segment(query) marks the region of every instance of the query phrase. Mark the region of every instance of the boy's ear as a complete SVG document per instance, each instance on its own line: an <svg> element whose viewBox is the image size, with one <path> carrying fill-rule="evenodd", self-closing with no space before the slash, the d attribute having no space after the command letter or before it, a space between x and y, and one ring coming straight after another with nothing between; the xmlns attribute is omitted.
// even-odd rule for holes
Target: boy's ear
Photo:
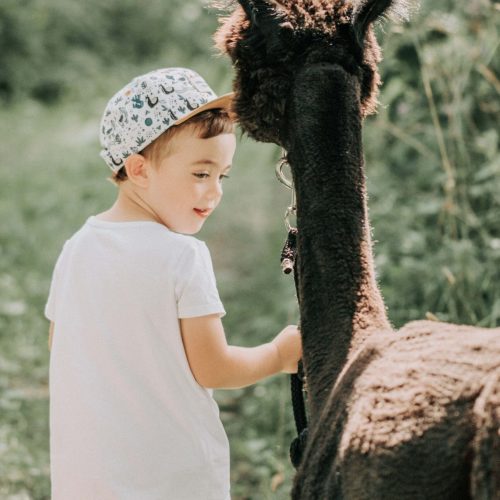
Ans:
<svg viewBox="0 0 500 500"><path fill-rule="evenodd" d="M149 181L148 176L148 172L146 159L142 155L138 154L131 154L125 161L125 167L127 174L128 179L134 184L138 186L143 188L147 187Z"/></svg>

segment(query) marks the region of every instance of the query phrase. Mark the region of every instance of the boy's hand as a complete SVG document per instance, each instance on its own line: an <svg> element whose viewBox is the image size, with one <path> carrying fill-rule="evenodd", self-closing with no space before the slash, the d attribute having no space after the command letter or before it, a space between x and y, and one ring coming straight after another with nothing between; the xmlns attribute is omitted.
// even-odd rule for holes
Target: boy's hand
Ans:
<svg viewBox="0 0 500 500"><path fill-rule="evenodd" d="M292 325L288 326L276 336L273 341L253 347L228 346L221 320L218 314L204 316L189 318L184 318L180 320L182 338L186 354L193 376L200 385L207 388L232 388L248 386L266 377L281 372L292 373L297 372L298 364L302 354L301 339L298 327Z"/></svg>
<svg viewBox="0 0 500 500"><path fill-rule="evenodd" d="M281 371L287 373L297 373L298 369L298 363L302 356L302 346L300 330L296 325L289 325L282 330L275 338L272 342L277 348L277 349L281 364Z"/></svg>

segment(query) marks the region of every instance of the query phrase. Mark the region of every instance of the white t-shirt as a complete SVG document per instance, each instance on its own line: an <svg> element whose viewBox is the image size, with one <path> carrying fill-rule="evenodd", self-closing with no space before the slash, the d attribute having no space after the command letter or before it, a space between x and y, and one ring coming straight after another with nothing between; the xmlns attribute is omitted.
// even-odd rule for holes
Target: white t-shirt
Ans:
<svg viewBox="0 0 500 500"><path fill-rule="evenodd" d="M191 373L183 346L178 319L225 312L217 291L210 255L205 244L193 237L175 233L153 221L123 222L102 221L92 216L66 243L55 267L45 314L55 325L50 361L50 445L52 500L225 500L229 498L229 445L212 392L200 386Z"/></svg>

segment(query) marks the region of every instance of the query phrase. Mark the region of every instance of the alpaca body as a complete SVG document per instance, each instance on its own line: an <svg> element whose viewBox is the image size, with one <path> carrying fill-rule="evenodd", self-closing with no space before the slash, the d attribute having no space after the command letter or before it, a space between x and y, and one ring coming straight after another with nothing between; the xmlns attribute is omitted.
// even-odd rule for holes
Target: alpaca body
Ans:
<svg viewBox="0 0 500 500"><path fill-rule="evenodd" d="M426 321L410 323L396 333L390 326L374 276L372 249L367 209L359 104L359 86L355 77L338 65L322 64L299 70L293 83L287 106L287 120L291 123L303 122L301 133L286 137L288 156L297 190L297 201L299 296L301 305L304 361L310 394L310 424L308 445L296 477L292 498L298 500L339 499L450 500L474 498L500 498L500 331Z"/></svg>
<svg viewBox="0 0 500 500"><path fill-rule="evenodd" d="M362 120L375 109L379 78L377 70L380 54L371 24L389 10L398 11L399 0L295 0L238 0L241 6L222 25L216 38L220 48L231 56L236 72L234 109L244 131L257 140L277 143L286 149L294 181L297 204L297 266L304 367L307 378L310 423L307 447L295 480L292 497L297 500L369 500L500 499L500 328L491 330L433 322L412 322L396 333L391 328L375 277L367 202L362 139Z"/></svg>
<svg viewBox="0 0 500 500"><path fill-rule="evenodd" d="M310 432L308 446L296 477L292 498L303 500L337 499L374 500L432 500L480 498L489 499L500 498L500 438L498 431L500 420L500 329L484 329L426 321L415 321L398 331L373 335L353 357L340 376L328 399L316 425Z"/></svg>

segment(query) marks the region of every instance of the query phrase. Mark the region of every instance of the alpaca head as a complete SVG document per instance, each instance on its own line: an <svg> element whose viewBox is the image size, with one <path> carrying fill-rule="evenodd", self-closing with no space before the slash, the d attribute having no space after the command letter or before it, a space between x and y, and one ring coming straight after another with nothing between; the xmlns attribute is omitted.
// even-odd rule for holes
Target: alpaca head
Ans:
<svg viewBox="0 0 500 500"><path fill-rule="evenodd" d="M381 58L380 49L373 32L372 24L376 19L389 13L404 17L401 0L238 0L239 4L231 15L223 19L214 37L217 47L231 57L236 73L234 84L235 96L234 110L244 131L256 140L283 145L284 116L287 97L297 71L305 66L318 63L339 64L348 72L357 76L360 83L360 111L362 118L375 112L380 81L377 66Z"/></svg>

